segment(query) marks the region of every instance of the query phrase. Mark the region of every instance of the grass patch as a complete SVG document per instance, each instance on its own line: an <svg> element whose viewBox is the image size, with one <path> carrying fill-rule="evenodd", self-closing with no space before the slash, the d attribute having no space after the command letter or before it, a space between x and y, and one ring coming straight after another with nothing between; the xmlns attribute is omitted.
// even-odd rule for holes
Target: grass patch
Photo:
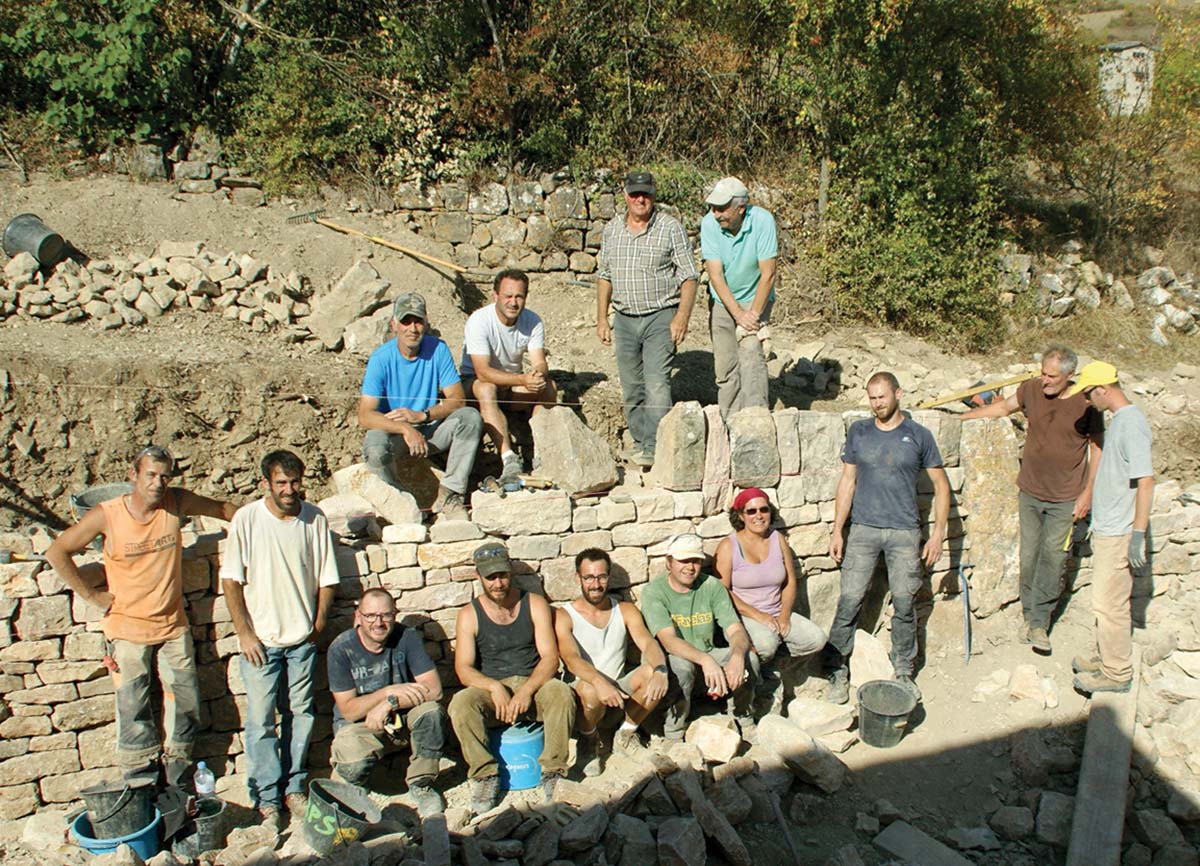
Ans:
<svg viewBox="0 0 1200 866"><path fill-rule="evenodd" d="M1059 320L1048 326L1021 328L1004 343L1004 349L1028 357L1043 350L1048 343L1057 342L1065 344L1081 355L1104 360L1122 369L1132 367L1142 370L1169 370L1177 363L1200 364L1200 334L1184 335L1171 330L1168 334L1170 346L1162 347L1150 343L1151 316L1143 311L1125 312L1103 307L1084 315L1073 316Z"/></svg>

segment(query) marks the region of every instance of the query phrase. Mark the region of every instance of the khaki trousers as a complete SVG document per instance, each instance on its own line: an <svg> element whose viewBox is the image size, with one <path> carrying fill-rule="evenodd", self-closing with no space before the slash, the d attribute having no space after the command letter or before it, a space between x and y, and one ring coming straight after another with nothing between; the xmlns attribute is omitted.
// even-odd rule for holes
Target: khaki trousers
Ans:
<svg viewBox="0 0 1200 866"><path fill-rule="evenodd" d="M463 755L468 765L468 778L476 779L494 776L499 772L497 759L489 747L487 728L498 726L491 694L483 689L471 687L458 692L451 701L449 708L450 721L459 740ZM544 746L540 761L544 773L566 773L568 766L570 733L574 726L576 710L575 696L570 686L557 678L545 683L535 694L528 716L533 715L544 726ZM511 692L515 692L529 677L513 676L499 681Z"/></svg>
<svg viewBox="0 0 1200 866"><path fill-rule="evenodd" d="M1108 678L1120 682L1128 681L1132 675L1131 607L1132 577L1127 558L1127 550L1131 535L1092 537L1093 595L1093 610L1096 620L1096 639L1102 670Z"/></svg>
<svg viewBox="0 0 1200 866"><path fill-rule="evenodd" d="M405 744L395 742L385 731L373 731L362 722L343 724L335 733L331 749L331 763L337 776L348 783L365 786L375 766L382 757L403 748ZM411 754L405 781L409 786L418 781L430 781L437 776L443 748L445 712L437 702L427 701L410 709L403 717L403 724L407 732Z"/></svg>

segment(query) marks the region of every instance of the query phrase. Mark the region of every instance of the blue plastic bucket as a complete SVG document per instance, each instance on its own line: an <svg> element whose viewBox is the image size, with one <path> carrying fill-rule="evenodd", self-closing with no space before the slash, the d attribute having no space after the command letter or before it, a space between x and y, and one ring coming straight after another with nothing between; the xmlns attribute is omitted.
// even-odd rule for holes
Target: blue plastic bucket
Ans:
<svg viewBox="0 0 1200 866"><path fill-rule="evenodd" d="M541 722L493 729L489 733L489 746L499 763L499 790L525 790L540 785L542 772L539 761L544 747L544 730Z"/></svg>
<svg viewBox="0 0 1200 866"><path fill-rule="evenodd" d="M93 837L93 831L86 812L81 813L71 824L71 834L75 841L85 850L94 855L112 853L122 844L127 844L145 861L160 852L159 829L162 814L155 808L152 822L138 831L120 837L105 839L97 839Z"/></svg>

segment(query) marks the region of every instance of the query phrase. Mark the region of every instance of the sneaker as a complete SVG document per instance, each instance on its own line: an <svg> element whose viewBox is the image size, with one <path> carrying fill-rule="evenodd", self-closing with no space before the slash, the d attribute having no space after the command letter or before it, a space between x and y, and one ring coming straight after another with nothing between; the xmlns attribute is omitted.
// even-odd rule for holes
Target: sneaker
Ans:
<svg viewBox="0 0 1200 866"><path fill-rule="evenodd" d="M292 820L303 820L307 810L307 798L305 794L298 792L293 792L285 796L284 805Z"/></svg>
<svg viewBox="0 0 1200 866"><path fill-rule="evenodd" d="M843 669L834 672L830 675L825 694L825 698L828 702L841 705L849 702L849 679L848 672Z"/></svg>
<svg viewBox="0 0 1200 866"><path fill-rule="evenodd" d="M1101 661L1098 655L1094 655L1089 657L1077 656L1072 660L1072 669L1074 673L1096 673L1102 671Z"/></svg>
<svg viewBox="0 0 1200 866"><path fill-rule="evenodd" d="M499 481L503 483L510 481L515 481L524 471L524 466L521 457L514 452L504 459L502 466L502 471Z"/></svg>
<svg viewBox="0 0 1200 866"><path fill-rule="evenodd" d="M440 515L440 519L448 521L465 521L469 519L463 495L444 487L439 487L439 494L433 505L433 510Z"/></svg>
<svg viewBox="0 0 1200 866"><path fill-rule="evenodd" d="M896 675L895 681L905 686L915 697L919 703L922 698L922 694L911 675Z"/></svg>
<svg viewBox="0 0 1200 866"><path fill-rule="evenodd" d="M543 798L543 802L549 803L554 801L558 781L563 778L562 772L551 772L549 773L543 773L542 783L541 783Z"/></svg>
<svg viewBox="0 0 1200 866"><path fill-rule="evenodd" d="M1048 655L1052 652L1052 645L1047 630L1040 627L1030 627L1027 632L1027 642L1036 653Z"/></svg>
<svg viewBox="0 0 1200 866"><path fill-rule="evenodd" d="M1073 681L1073 686L1079 691L1089 695L1096 692L1110 692L1123 693L1131 691L1132 678L1122 681L1113 680L1101 671L1083 672L1076 675Z"/></svg>
<svg viewBox="0 0 1200 866"><path fill-rule="evenodd" d="M413 782L408 791L409 796L417 810L419 817L423 819L442 814L445 809L445 802L441 794L433 788L431 782L426 780Z"/></svg>
<svg viewBox="0 0 1200 866"><path fill-rule="evenodd" d="M258 812L261 825L268 828L276 833L281 832L285 826L282 813L278 805L272 804L266 804L258 807Z"/></svg>
<svg viewBox="0 0 1200 866"><path fill-rule="evenodd" d="M639 730L635 729L619 729L615 732L613 740L613 751L632 758L643 748Z"/></svg>
<svg viewBox="0 0 1200 866"><path fill-rule="evenodd" d="M476 817L491 810L496 804L498 789L498 776L491 776L473 780L470 786L470 796L469 809Z"/></svg>
<svg viewBox="0 0 1200 866"><path fill-rule="evenodd" d="M581 767L584 777L592 777L600 775L603 771L603 758L601 751L598 732L594 731L589 735L579 735L578 742L576 766Z"/></svg>

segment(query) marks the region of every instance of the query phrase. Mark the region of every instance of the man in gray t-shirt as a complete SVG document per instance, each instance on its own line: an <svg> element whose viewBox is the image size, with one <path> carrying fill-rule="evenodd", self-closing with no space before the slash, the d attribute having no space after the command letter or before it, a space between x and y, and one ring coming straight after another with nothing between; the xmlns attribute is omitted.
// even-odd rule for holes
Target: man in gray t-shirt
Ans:
<svg viewBox="0 0 1200 866"><path fill-rule="evenodd" d="M1083 368L1071 394L1082 392L1097 410L1112 412L1094 487L1092 508L1093 610L1096 620L1097 656L1074 658L1075 688L1088 694L1098 691L1128 692L1132 682L1131 610L1132 572L1144 568L1147 562L1146 537L1154 488L1150 429L1143 412L1129 401L1119 384L1116 367L1103 362L1092 362Z"/></svg>
<svg viewBox="0 0 1200 866"><path fill-rule="evenodd" d="M836 493L835 516L829 548L830 556L841 565L840 595L825 654L831 671L826 699L838 704L849 701L848 660L852 652L858 618L880 553L885 557L894 610L892 622L892 662L896 678L921 698L913 679L917 644L914 598L921 581L920 562L930 566L940 558L949 510L949 485L938 447L929 431L900 412L899 401L902 391L892 372L878 372L867 383L867 393L874 418L857 421L849 429L842 455L843 471ZM934 519L923 550L920 541L920 518L916 498L917 479L926 470L934 486ZM852 508L852 518L848 539L842 536Z"/></svg>

